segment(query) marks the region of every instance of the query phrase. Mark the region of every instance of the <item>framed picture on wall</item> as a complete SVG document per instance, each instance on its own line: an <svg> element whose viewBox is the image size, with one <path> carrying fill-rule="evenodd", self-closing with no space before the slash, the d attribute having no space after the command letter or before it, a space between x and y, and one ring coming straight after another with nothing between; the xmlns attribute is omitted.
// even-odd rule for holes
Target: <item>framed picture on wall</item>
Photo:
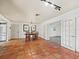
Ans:
<svg viewBox="0 0 79 59"><path fill-rule="evenodd" d="M32 25L31 28L32 33L34 31L36 31L36 25Z"/></svg>
<svg viewBox="0 0 79 59"><path fill-rule="evenodd" d="M23 24L23 31L25 32L29 32L29 25L27 24Z"/></svg>

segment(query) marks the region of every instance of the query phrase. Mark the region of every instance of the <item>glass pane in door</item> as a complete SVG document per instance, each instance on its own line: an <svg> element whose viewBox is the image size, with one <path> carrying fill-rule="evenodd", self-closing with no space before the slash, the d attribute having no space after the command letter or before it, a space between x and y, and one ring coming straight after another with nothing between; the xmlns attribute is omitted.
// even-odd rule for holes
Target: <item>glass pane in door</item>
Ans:
<svg viewBox="0 0 79 59"><path fill-rule="evenodd" d="M7 24L5 23L0 23L0 41L4 41L7 40Z"/></svg>

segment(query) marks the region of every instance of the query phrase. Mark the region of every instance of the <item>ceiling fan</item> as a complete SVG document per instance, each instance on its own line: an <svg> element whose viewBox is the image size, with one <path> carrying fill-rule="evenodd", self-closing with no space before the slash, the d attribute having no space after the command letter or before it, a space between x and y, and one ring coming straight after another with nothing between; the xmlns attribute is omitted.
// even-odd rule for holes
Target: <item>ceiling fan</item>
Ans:
<svg viewBox="0 0 79 59"><path fill-rule="evenodd" d="M56 7L54 8L59 11L61 10L61 7L57 5L52 3L52 2L44 0L40 0L43 1Z"/></svg>

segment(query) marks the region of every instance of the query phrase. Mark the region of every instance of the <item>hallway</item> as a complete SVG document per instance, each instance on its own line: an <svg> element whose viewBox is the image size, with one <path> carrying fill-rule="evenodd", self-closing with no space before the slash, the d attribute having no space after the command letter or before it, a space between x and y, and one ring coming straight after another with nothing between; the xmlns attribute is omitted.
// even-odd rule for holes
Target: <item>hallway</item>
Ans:
<svg viewBox="0 0 79 59"><path fill-rule="evenodd" d="M25 42L24 40L19 40L15 39L17 40L12 40L7 43L3 46L2 47L2 52L0 49L0 59L77 59L75 58L79 59L79 54L74 53L74 52L62 47L57 47L57 45L55 44L50 43L47 41L41 38L38 39L33 41L29 41Z"/></svg>

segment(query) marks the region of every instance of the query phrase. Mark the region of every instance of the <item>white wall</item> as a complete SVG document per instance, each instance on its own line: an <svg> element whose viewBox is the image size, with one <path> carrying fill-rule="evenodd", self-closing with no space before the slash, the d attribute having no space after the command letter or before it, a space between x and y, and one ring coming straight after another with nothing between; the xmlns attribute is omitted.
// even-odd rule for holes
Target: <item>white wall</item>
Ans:
<svg viewBox="0 0 79 59"><path fill-rule="evenodd" d="M23 24L25 23L12 23L11 28L12 26L11 31L11 38L25 38L25 32L23 32Z"/></svg>
<svg viewBox="0 0 79 59"><path fill-rule="evenodd" d="M48 25L48 36L50 37L57 36L61 36L61 22L59 20L58 22L52 23Z"/></svg>
<svg viewBox="0 0 79 59"><path fill-rule="evenodd" d="M8 19L1 15L0 16L0 21L2 22L6 22L7 24L7 42L10 38L11 40L11 28L10 30L11 26L11 23Z"/></svg>
<svg viewBox="0 0 79 59"><path fill-rule="evenodd" d="M59 16L48 20L40 24L39 28L40 28L39 32L41 37L47 38L44 36L48 34L43 34L48 31L47 30L46 28L45 30L45 26L46 26L51 23L53 23L57 21L61 21L65 20L76 19L77 23L76 21L76 51L79 51L79 8L76 9L71 11Z"/></svg>
<svg viewBox="0 0 79 59"><path fill-rule="evenodd" d="M23 24L31 25L29 24L31 23L12 23L11 28L12 26L11 31L12 29L11 34L11 38L25 38L25 32L23 30ZM33 24L36 25L38 24ZM38 29L37 30L38 32Z"/></svg>
<svg viewBox="0 0 79 59"><path fill-rule="evenodd" d="M11 38L18 38L19 36L19 24L11 24Z"/></svg>

